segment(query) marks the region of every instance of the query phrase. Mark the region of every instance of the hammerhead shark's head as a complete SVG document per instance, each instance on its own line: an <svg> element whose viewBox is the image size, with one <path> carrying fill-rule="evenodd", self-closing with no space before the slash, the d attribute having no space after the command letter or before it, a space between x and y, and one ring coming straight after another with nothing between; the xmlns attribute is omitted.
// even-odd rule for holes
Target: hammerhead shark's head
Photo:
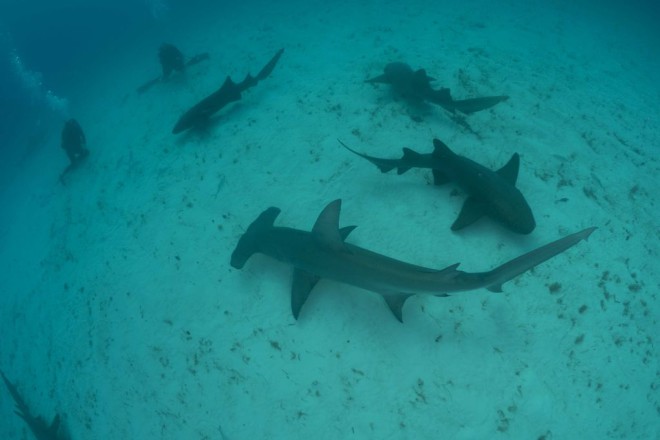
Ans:
<svg viewBox="0 0 660 440"><path fill-rule="evenodd" d="M340 141L341 145L357 155L366 159L374 164L384 173L396 168L399 175L413 168L431 168L436 186L452 181L458 184L468 195L459 215L450 228L455 231L462 229L472 224L482 217L487 216L497 221L514 232L527 235L534 230L536 225L532 211L523 195L515 186L519 169L519 154L514 154L506 165L496 171L491 170L480 164L453 152L441 140L433 139L434 151L430 154L422 154L407 148L403 149L404 155L399 159L387 159L374 157L355 151Z"/></svg>
<svg viewBox="0 0 660 440"><path fill-rule="evenodd" d="M58 435L60 424L60 416L56 415L50 425L41 417L32 416L28 407L22 397L18 392L15 386L7 378L0 370L0 374L7 388L15 401L16 407L15 413L24 420L37 440L66 440L65 434Z"/></svg>
<svg viewBox="0 0 660 440"><path fill-rule="evenodd" d="M394 91L407 100L415 103L424 102L429 102L440 106L451 113L459 112L465 114L469 114L490 108L500 102L507 100L509 96L495 96L474 98L462 100L453 100L449 88L433 89L431 83L435 79L428 76L424 68L414 71L408 64L401 62L394 62L386 65L383 74L367 80L368 83L382 83L391 85Z"/></svg>
<svg viewBox="0 0 660 440"><path fill-rule="evenodd" d="M565 251L590 235L596 228L589 228L557 240L507 262L489 272L469 273L457 270L457 263L440 270L431 269L403 262L345 242L354 226L339 228L341 200L335 200L326 206L319 216L311 232L272 225L281 210L273 207L264 211L249 227L240 239L231 257L232 268L241 269L253 253L261 253L294 266L294 271L291 295L291 306L294 318L298 318L301 309L319 279L324 278L352 285L381 294L397 319L402 322L402 308L409 297L416 294L426 294L443 297L451 293L483 288L500 293L501 285L545 261Z"/></svg>
<svg viewBox="0 0 660 440"><path fill-rule="evenodd" d="M240 100L242 92L254 86L260 81L268 77L273 70L285 49L281 49L275 55L262 69L256 77L248 74L242 82L236 84L228 75L222 86L215 92L205 98L191 108L182 115L174 127L171 133L176 134L194 127L207 123L210 117L229 103Z"/></svg>

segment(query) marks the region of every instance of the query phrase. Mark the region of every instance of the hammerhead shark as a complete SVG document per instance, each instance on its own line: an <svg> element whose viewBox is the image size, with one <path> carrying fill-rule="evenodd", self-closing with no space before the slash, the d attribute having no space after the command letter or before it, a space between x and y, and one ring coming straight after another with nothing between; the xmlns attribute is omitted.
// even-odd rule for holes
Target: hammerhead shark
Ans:
<svg viewBox="0 0 660 440"><path fill-rule="evenodd" d="M7 378L0 370L0 374L7 388L15 401L16 407L15 413L24 420L37 440L66 440L65 434L58 435L60 424L60 416L56 415L50 425L41 417L32 416L28 407L22 397L18 392L15 386Z"/></svg>
<svg viewBox="0 0 660 440"><path fill-rule="evenodd" d="M356 151L339 141L346 149L376 165L384 173L396 168L399 175L413 168L431 168L436 186L452 181L456 182L468 195L459 215L450 228L455 231L462 229L472 224L482 217L487 216L499 222L512 231L521 234L529 234L535 229L536 223L530 207L522 194L515 186L519 169L519 154L513 154L509 162L497 171L493 171L463 156L455 154L441 140L433 139L434 151L430 154L422 154L403 147L403 156L399 159L386 159L369 156Z"/></svg>
<svg viewBox="0 0 660 440"><path fill-rule="evenodd" d="M188 129L202 125L208 122L210 117L229 103L240 100L242 92L251 87L255 86L260 81L268 77L273 70L284 50L280 49L275 55L262 69L255 78L249 73L241 83L235 83L228 75L222 86L215 92L205 98L191 108L182 115L174 127L171 133L176 134Z"/></svg>
<svg viewBox="0 0 660 440"><path fill-rule="evenodd" d="M469 114L493 107L500 102L507 100L509 96L495 96L483 97L460 100L453 100L449 88L433 89L430 83L436 79L427 75L425 69L419 69L415 71L407 64L402 62L394 62L386 65L382 75L366 80L369 83L382 83L391 85L394 91L405 99L414 103L427 102L438 105L452 113L459 112L465 114Z"/></svg>
<svg viewBox="0 0 660 440"><path fill-rule="evenodd" d="M407 299L417 293L444 297L451 293L483 288L500 293L503 284L549 259L565 251L590 235L597 228L591 227L552 242L507 262L487 272L470 273L457 270L458 263L439 270L422 267L400 261L345 242L355 226L339 228L341 200L335 200L327 205L316 221L311 232L273 225L280 212L280 208L272 207L262 212L241 237L231 256L231 267L242 269L253 253L261 253L294 266L291 296L291 307L294 318L298 319L300 312L312 289L321 278L328 279L348 284L381 294L396 318L402 322L402 309Z"/></svg>

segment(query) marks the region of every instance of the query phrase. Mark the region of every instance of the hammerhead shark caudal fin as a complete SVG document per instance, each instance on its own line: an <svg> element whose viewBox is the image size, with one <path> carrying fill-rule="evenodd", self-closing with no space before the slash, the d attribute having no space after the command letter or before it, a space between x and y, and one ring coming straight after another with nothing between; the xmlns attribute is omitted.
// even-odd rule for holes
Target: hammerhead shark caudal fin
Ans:
<svg viewBox="0 0 660 440"><path fill-rule="evenodd" d="M247 231L241 237L238 244L232 254L230 263L233 268L238 269L242 269L246 262L252 255L260 250L260 244L264 234L273 227L273 223L281 211L279 208L271 207L261 213L255 221L249 226Z"/></svg>
<svg viewBox="0 0 660 440"><path fill-rule="evenodd" d="M590 227L549 243L511 260L494 269L486 274L486 277L493 280L487 288L490 292L502 292L502 284L510 280L561 253L583 240L587 240L590 235L598 228Z"/></svg>

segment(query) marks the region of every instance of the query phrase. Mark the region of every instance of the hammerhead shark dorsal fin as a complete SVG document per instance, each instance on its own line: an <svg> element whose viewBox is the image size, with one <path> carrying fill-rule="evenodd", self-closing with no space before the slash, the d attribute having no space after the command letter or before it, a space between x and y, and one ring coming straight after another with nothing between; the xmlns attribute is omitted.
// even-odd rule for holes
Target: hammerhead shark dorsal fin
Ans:
<svg viewBox="0 0 660 440"><path fill-rule="evenodd" d="M469 196L464 203L464 204L459 215L452 225L450 230L457 231L471 225L485 215L485 210L483 204L474 198Z"/></svg>
<svg viewBox="0 0 660 440"><path fill-rule="evenodd" d="M506 181L513 186L515 186L517 180L519 169L519 162L520 162L518 153L514 153L508 162L503 167L495 172Z"/></svg>
<svg viewBox="0 0 660 440"><path fill-rule="evenodd" d="M337 199L326 206L317 219L312 230L312 235L315 241L323 246L331 249L335 251L340 251L344 249L343 239L338 226L341 207L341 199Z"/></svg>
<svg viewBox="0 0 660 440"><path fill-rule="evenodd" d="M402 310L404 305L406 301L411 295L390 295L384 294L383 296L388 306L393 314L399 322L403 323L402 314Z"/></svg>

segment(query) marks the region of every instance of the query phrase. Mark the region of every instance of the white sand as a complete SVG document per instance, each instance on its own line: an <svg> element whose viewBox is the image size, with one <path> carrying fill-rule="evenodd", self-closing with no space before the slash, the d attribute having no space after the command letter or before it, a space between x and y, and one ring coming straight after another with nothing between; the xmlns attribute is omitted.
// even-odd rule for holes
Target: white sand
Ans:
<svg viewBox="0 0 660 440"><path fill-rule="evenodd" d="M61 412L73 439L296 439L659 438L658 359L658 199L659 91L648 56L653 52L626 25L607 27L616 20L569 5L541 11L531 6L446 6L429 1L407 5L372 3L358 10L348 2L290 4L290 10L272 3L257 15L247 3L238 10L205 11L164 32L151 32L126 51L112 56L123 68L98 63L72 99L74 114L85 130L92 153L86 166L73 174L64 188L56 180L66 161L54 134L51 147L33 158L20 178L2 195L0 263L5 274L0 293L0 364L38 414ZM228 258L243 230L269 205L282 208L277 224L309 230L326 202L343 198L342 225L358 224L349 241L408 262L439 268L461 261L463 271L483 271L558 237L594 225L600 227L590 239L504 286L503 295L481 290L446 298L418 297L406 304L403 326L395 320L377 295L333 282L320 282L296 323L289 312L290 267L255 255L241 272L230 268ZM531 236L518 236L487 219L457 234L449 230L465 198L451 195L456 186L432 187L428 170L387 175L337 145L337 138L375 156L398 157L403 146L430 152L432 137L439 137L458 153L497 169L516 151L522 156L518 185L533 208L538 226ZM422 110L422 122L412 121L405 103L393 100L389 89L362 83L396 59L424 68L457 97L508 94L511 100L467 119L479 137L459 127L437 106ZM244 94L242 101L226 109L207 135L169 133L184 109L218 87L228 74L237 80L258 70L282 46L286 50L272 76ZM186 75L138 96L133 89L159 71L154 52L162 41L171 41L189 55L209 50L212 59L189 69ZM18 438L25 429L6 392L0 391L1 437Z"/></svg>

